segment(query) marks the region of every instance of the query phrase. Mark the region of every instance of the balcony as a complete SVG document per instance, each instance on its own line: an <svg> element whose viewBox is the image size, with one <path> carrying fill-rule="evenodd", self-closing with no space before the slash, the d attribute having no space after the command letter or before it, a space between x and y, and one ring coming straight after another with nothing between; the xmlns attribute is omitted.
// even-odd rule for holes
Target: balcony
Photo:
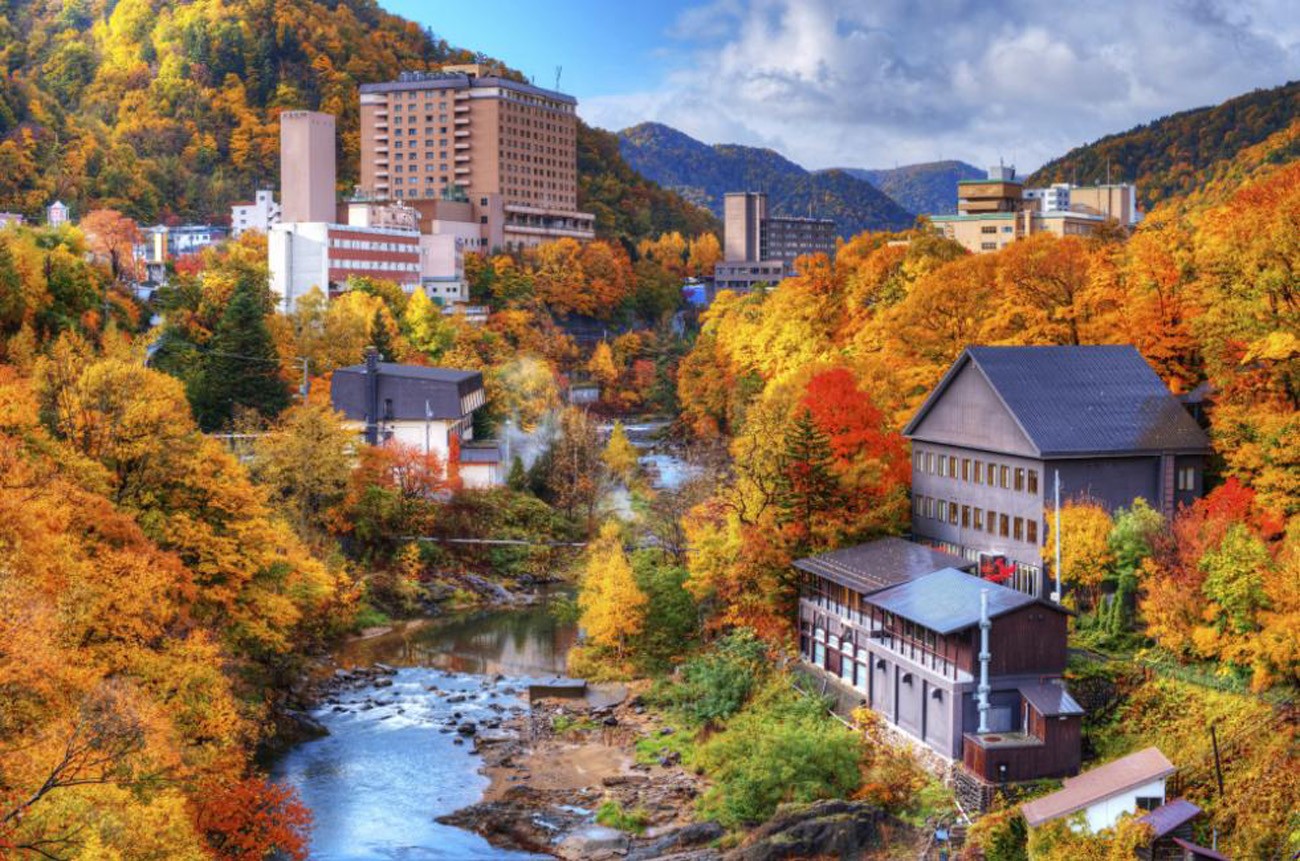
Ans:
<svg viewBox="0 0 1300 861"><path fill-rule="evenodd" d="M880 621L821 596L812 598L804 597L800 599L800 619L813 627L821 627L838 635L851 630L858 648L864 646L893 657L901 666L908 664L960 683L974 682L974 675L955 664L953 657L912 639L899 636L881 626ZM829 624L825 624L829 616Z"/></svg>
<svg viewBox="0 0 1300 861"><path fill-rule="evenodd" d="M468 138L472 132L467 128L459 128L454 131L454 136L457 138Z"/></svg>
<svg viewBox="0 0 1300 861"><path fill-rule="evenodd" d="M454 156L454 161L459 164L471 162L471 155L467 152L456 152Z"/></svg>

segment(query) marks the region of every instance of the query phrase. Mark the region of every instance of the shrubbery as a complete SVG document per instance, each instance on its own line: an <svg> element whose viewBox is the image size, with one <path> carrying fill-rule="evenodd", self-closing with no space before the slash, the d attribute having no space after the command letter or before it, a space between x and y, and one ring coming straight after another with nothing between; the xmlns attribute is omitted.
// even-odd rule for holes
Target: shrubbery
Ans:
<svg viewBox="0 0 1300 861"><path fill-rule="evenodd" d="M697 725L730 717L740 710L769 672L765 645L748 629L738 629L719 640L710 650L688 660L681 669L678 680L661 683L654 692L652 699L675 710L689 721Z"/></svg>

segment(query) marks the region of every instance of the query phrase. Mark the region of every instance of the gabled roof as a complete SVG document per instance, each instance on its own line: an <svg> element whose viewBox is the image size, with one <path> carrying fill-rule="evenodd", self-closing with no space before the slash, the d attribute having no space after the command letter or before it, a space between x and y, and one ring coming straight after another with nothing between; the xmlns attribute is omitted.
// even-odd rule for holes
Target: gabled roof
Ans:
<svg viewBox="0 0 1300 861"><path fill-rule="evenodd" d="M1030 595L952 568L946 568L868 596L869 603L942 634L948 634L978 624L980 616L980 593L988 590L989 617L994 618L1031 604L1044 603ZM1059 611L1055 605L1043 605Z"/></svg>
<svg viewBox="0 0 1300 861"><path fill-rule="evenodd" d="M1152 828L1154 838L1162 837L1202 814L1202 810L1188 799L1178 798L1150 811L1141 817L1139 821L1149 824Z"/></svg>
<svg viewBox="0 0 1300 861"><path fill-rule="evenodd" d="M1229 857L1216 851L1190 842L1176 837L1172 838L1173 842L1191 854L1191 857L1197 859L1207 859L1207 861L1232 861Z"/></svg>
<svg viewBox="0 0 1300 861"><path fill-rule="evenodd" d="M470 395L484 387L481 372L382 362L378 366L378 405L382 417L394 420L458 420L473 412L482 401L482 396L471 400ZM337 369L331 378L331 396L333 407L351 421L369 421L369 377L365 363ZM392 413L384 414L390 406Z"/></svg>
<svg viewBox="0 0 1300 861"><path fill-rule="evenodd" d="M1133 346L1043 346L1039 347L969 347L959 357L903 431L906 437L925 439L916 433L925 417L961 370L971 365L981 373L1041 457L1067 457L1094 454L1209 451L1209 439Z"/></svg>
<svg viewBox="0 0 1300 861"><path fill-rule="evenodd" d="M959 557L930 547L895 537L887 538L798 560L793 563L795 567L853 589L864 595L923 576L944 568L968 568L974 565Z"/></svg>
<svg viewBox="0 0 1300 861"><path fill-rule="evenodd" d="M1031 827L1080 811L1094 804L1148 783L1171 776L1177 770L1158 748L1151 747L1118 759L1074 777L1065 779L1061 790L1026 803L1021 808L1022 815Z"/></svg>

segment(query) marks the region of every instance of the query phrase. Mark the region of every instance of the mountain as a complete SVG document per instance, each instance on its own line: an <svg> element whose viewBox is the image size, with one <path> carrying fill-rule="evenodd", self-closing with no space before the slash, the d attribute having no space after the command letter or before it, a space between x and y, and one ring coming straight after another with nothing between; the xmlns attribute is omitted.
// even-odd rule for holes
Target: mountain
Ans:
<svg viewBox="0 0 1300 861"><path fill-rule="evenodd" d="M770 149L733 145L707 145L673 128L657 123L644 123L624 130L618 134L622 155L634 169L721 217L724 194L731 191L762 191L768 193L770 212L781 215L814 215L835 219L840 236L848 237L867 229L903 229L913 225L914 216L870 183L841 170L810 172Z"/></svg>
<svg viewBox="0 0 1300 861"><path fill-rule="evenodd" d="M1141 202L1148 209L1162 200L1196 191L1206 179L1208 169L1217 162L1233 159L1240 151L1260 143L1289 126L1300 114L1300 81L1270 89L1254 91L1216 105L1177 113L1077 148L1043 166L1026 180L1029 186L1069 181L1086 184L1105 180L1108 173L1114 181L1136 181Z"/></svg>
<svg viewBox="0 0 1300 861"><path fill-rule="evenodd" d="M909 211L920 214L951 214L956 212L957 184L961 180L985 178L985 171L962 161L948 160L908 165L891 169L844 168L846 173L870 183Z"/></svg>
<svg viewBox="0 0 1300 861"><path fill-rule="evenodd" d="M394 79L400 71L489 58L448 44L420 25L383 11L375 0L68 0L61 2L11 2L0 4L0 147L0 208L38 217L46 203L62 198L78 216L93 208L113 207L146 223L170 218L225 222L231 202L249 196L255 188L278 185L278 113L290 109L324 110L338 117L340 189L356 183L359 160L359 83ZM605 167L599 161L600 190L588 187L588 195L617 210L621 196L655 200L655 215L623 224L622 232L707 223L709 218L625 168Z"/></svg>

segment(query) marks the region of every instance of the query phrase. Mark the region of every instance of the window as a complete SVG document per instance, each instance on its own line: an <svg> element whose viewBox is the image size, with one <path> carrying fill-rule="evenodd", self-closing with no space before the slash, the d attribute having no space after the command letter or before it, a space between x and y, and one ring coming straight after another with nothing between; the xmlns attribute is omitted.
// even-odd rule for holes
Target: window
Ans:
<svg viewBox="0 0 1300 861"><path fill-rule="evenodd" d="M961 526L968 529L971 525L971 506L963 505L961 512Z"/></svg>
<svg viewBox="0 0 1300 861"><path fill-rule="evenodd" d="M1192 467L1185 467L1177 470L1177 489L1180 491L1194 491L1196 488L1196 470Z"/></svg>
<svg viewBox="0 0 1300 861"><path fill-rule="evenodd" d="M991 251L997 249L997 242L981 242L981 250L986 251Z"/></svg>
<svg viewBox="0 0 1300 861"><path fill-rule="evenodd" d="M1024 518L1020 517L1015 517L1013 523L1013 538L1017 541L1022 541L1024 536Z"/></svg>
<svg viewBox="0 0 1300 861"><path fill-rule="evenodd" d="M957 503L953 502L949 502L948 506L949 514L949 523L953 525L957 525L959 516L959 507Z"/></svg>
<svg viewBox="0 0 1300 861"><path fill-rule="evenodd" d="M1027 489L1028 493L1036 495L1039 493L1038 478L1038 471L1030 469L1027 474Z"/></svg>
<svg viewBox="0 0 1300 861"><path fill-rule="evenodd" d="M984 462L977 460L974 463L974 477L973 479L976 484L983 484L984 480Z"/></svg>
<svg viewBox="0 0 1300 861"><path fill-rule="evenodd" d="M961 464L961 480L965 482L970 481L971 461L969 458L963 458Z"/></svg>
<svg viewBox="0 0 1300 861"><path fill-rule="evenodd" d="M1037 520L1031 519L1026 522L1027 533L1026 534L1026 540L1031 544L1037 546L1038 542L1038 524Z"/></svg>
<svg viewBox="0 0 1300 861"><path fill-rule="evenodd" d="M926 473L931 474L935 474L935 459L933 453L926 453L925 457L926 459Z"/></svg>
<svg viewBox="0 0 1300 861"><path fill-rule="evenodd" d="M1006 514L999 514L999 535L1002 537L1009 537L1010 517Z"/></svg>
<svg viewBox="0 0 1300 861"><path fill-rule="evenodd" d="M996 487L998 483L997 478L997 465L995 462L989 461L987 465L987 484L992 487Z"/></svg>
<svg viewBox="0 0 1300 861"><path fill-rule="evenodd" d="M984 514L983 509L976 507L973 511L973 528L977 531L982 531L984 527Z"/></svg>
<svg viewBox="0 0 1300 861"><path fill-rule="evenodd" d="M913 455L913 470L919 473L923 471L924 463L923 455L919 452L915 452Z"/></svg>
<svg viewBox="0 0 1300 861"><path fill-rule="evenodd" d="M981 226L981 234L996 234L997 230L997 226Z"/></svg>
<svg viewBox="0 0 1300 861"><path fill-rule="evenodd" d="M958 475L957 458L954 456L948 456L949 476L955 479Z"/></svg>
<svg viewBox="0 0 1300 861"><path fill-rule="evenodd" d="M1164 802L1162 797L1141 796L1136 797L1136 804L1138 809L1146 811L1154 810L1163 805Z"/></svg>
<svg viewBox="0 0 1300 861"><path fill-rule="evenodd" d="M938 520L941 522L947 522L947 501L943 500L938 500Z"/></svg>
<svg viewBox="0 0 1300 861"><path fill-rule="evenodd" d="M1007 465L1000 466L999 477L999 486L1004 489L1010 488L1010 469Z"/></svg>
<svg viewBox="0 0 1300 861"><path fill-rule="evenodd" d="M935 517L934 499L927 497L925 501L926 503L926 517L932 519Z"/></svg>
<svg viewBox="0 0 1300 861"><path fill-rule="evenodd" d="M938 461L938 475L941 477L947 477L947 458L943 456L939 456Z"/></svg>
<svg viewBox="0 0 1300 861"><path fill-rule="evenodd" d="M1014 483L1015 481L1014 489L1019 492L1023 492L1025 488L1025 469L1021 468L1015 468Z"/></svg>

